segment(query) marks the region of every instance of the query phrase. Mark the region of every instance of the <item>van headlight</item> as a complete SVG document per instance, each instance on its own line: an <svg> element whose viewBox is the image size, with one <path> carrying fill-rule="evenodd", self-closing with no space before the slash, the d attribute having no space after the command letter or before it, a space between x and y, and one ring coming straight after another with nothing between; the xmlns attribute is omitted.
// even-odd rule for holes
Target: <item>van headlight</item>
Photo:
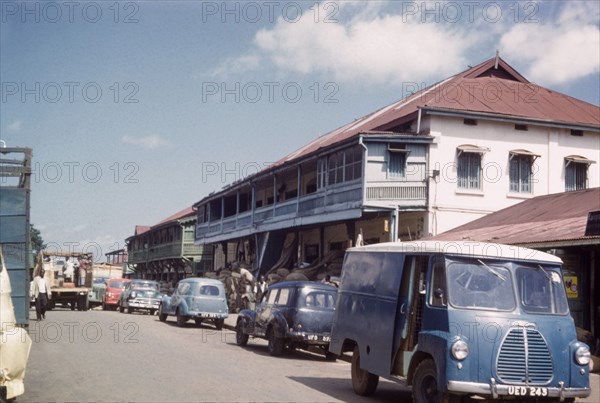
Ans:
<svg viewBox="0 0 600 403"><path fill-rule="evenodd" d="M458 360L463 360L467 357L469 353L469 349L467 343L461 339L458 339L452 344L451 351L453 357Z"/></svg>
<svg viewBox="0 0 600 403"><path fill-rule="evenodd" d="M591 359L591 355L590 351L587 346L580 346L576 349L575 354L575 361L580 365L588 365Z"/></svg>

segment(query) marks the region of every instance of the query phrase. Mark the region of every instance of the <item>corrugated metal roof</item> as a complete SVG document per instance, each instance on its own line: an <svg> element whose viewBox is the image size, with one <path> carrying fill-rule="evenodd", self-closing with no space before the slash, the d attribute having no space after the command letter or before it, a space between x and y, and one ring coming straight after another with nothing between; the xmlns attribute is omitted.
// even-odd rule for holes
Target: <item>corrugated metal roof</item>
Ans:
<svg viewBox="0 0 600 403"><path fill-rule="evenodd" d="M319 138L276 162L275 165L286 163L362 133L390 130L406 119L417 113L418 109L440 110L483 113L498 115L513 118L523 118L540 122L559 123L594 127L600 131L600 107L588 103L558 92L539 86L528 81L502 59L498 58L498 68L494 67L497 59L494 57L478 65L411 95L397 102L345 125Z"/></svg>
<svg viewBox="0 0 600 403"><path fill-rule="evenodd" d="M429 239L440 240L468 240L509 244L520 244L595 239L600 243L600 236L586 237L585 232L588 214L594 211L600 211L600 188L589 189L541 196L530 199L486 216Z"/></svg>
<svg viewBox="0 0 600 403"><path fill-rule="evenodd" d="M135 234L127 239L129 239L135 236L138 236L153 229L157 228L161 226L181 219L186 217L195 215L195 211L194 211L193 207L188 207L168 217L156 224L152 226L148 226L136 225L135 230Z"/></svg>

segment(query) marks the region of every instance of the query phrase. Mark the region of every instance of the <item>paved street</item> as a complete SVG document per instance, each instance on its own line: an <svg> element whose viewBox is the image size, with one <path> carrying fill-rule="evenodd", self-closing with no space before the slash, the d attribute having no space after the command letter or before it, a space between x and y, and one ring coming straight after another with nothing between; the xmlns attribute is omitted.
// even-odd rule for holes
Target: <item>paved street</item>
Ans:
<svg viewBox="0 0 600 403"><path fill-rule="evenodd" d="M157 316L98 311L80 312L60 309L48 312L45 322L31 321L30 333L34 343L27 368L25 392L18 402L77 401L113 402L117 401L140 402L257 401L277 401L320 402L341 401L374 402L354 394L350 382L350 365L345 361L329 362L319 355L297 351L280 358L269 357L263 340L251 340L245 349L235 345L235 335L231 330L216 331L210 324L197 328L191 320L186 328L177 328L172 318L166 323L159 322ZM410 394L402 393L398 385L388 382L381 382L376 401L410 401Z"/></svg>
<svg viewBox="0 0 600 403"><path fill-rule="evenodd" d="M374 398L362 398L354 394L350 382L350 365L347 361L327 362L322 356L298 351L287 353L282 359L268 356L264 340L251 340L246 348L235 346L235 334L227 328L220 332L208 324L198 328L190 321L185 328L178 328L171 317L167 323L158 322L158 317L140 314L131 315L96 310L84 312L57 309L48 313L45 322L31 321L30 334L34 342L28 365L24 395L19 398L18 402L189 402L212 401L268 401L325 402L338 401L361 402L410 402L410 395L396 384L382 380ZM599 376L593 375L594 393L584 402L599 402Z"/></svg>

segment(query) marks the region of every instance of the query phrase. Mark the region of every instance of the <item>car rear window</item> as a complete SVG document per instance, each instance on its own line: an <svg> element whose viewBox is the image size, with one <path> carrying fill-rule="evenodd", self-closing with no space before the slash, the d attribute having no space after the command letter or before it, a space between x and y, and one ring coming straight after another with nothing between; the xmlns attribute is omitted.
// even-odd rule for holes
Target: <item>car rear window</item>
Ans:
<svg viewBox="0 0 600 403"><path fill-rule="evenodd" d="M305 296L304 301L304 306L309 308L326 309L334 309L335 305L335 295L331 293L323 292L310 292Z"/></svg>
<svg viewBox="0 0 600 403"><path fill-rule="evenodd" d="M204 285L200 286L198 294L200 295L211 296L218 296L219 294L219 288L215 286L211 285Z"/></svg>

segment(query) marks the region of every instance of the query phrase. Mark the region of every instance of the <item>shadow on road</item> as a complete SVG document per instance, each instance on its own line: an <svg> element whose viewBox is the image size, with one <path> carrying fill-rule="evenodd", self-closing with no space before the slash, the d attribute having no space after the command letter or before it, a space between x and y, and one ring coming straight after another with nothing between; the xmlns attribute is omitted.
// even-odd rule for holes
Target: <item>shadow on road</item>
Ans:
<svg viewBox="0 0 600 403"><path fill-rule="evenodd" d="M403 402L407 403L412 402L412 397L410 392L402 389L397 385L391 382L381 382L373 396L365 397L354 394L350 378L299 377L288 377L288 378L320 392L328 394L334 399L339 399L344 396L344 401L381 403L390 402Z"/></svg>

